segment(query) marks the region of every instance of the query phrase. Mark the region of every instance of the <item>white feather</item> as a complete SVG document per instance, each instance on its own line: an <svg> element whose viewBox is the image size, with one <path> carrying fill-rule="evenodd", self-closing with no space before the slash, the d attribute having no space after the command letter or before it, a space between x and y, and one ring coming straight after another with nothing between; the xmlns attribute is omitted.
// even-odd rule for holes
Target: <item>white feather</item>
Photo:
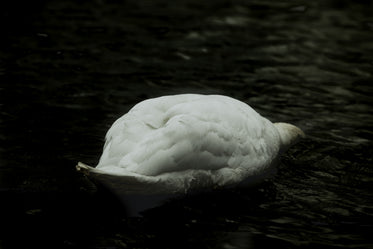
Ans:
<svg viewBox="0 0 373 249"><path fill-rule="evenodd" d="M240 183L248 177L265 172L273 163L281 151L288 147L300 136L304 136L300 129L292 125L282 123L274 124L254 111L251 107L244 103L229 97L218 95L183 94L181 95L167 96L146 100L138 104L114 123L107 133L104 150L96 169L79 163L78 169L112 188L123 193L147 194L156 193L181 193L201 188L211 188Z"/></svg>

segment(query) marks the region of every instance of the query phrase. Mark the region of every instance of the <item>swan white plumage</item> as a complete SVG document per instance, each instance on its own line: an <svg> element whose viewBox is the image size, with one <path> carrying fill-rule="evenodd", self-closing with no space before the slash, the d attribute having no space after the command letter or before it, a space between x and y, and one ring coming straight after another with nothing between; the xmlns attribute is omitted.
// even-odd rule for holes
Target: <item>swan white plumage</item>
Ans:
<svg viewBox="0 0 373 249"><path fill-rule="evenodd" d="M304 133L296 126L285 123L273 123L261 116L247 104L227 96L217 95L182 94L182 95L165 96L146 100L137 104L126 114L116 120L107 133L103 153L96 168L91 167L82 163L78 163L77 169L97 181L118 192L125 194L170 194L185 193L198 189L222 187L237 184L254 175L258 175L266 171L280 154L297 141L299 137L304 137Z"/></svg>

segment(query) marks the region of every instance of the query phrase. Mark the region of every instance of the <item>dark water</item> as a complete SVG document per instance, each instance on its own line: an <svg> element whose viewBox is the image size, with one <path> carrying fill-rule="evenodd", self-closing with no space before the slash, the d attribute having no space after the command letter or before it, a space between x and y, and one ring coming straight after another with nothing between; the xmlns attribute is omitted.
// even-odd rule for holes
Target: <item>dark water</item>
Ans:
<svg viewBox="0 0 373 249"><path fill-rule="evenodd" d="M265 248L270 245L279 248L373 248L372 140L373 48L373 4L368 1L186 1L181 0L171 1L45 1L1 2L0 77L0 227L0 248ZM112 196L95 188L87 179L75 172L74 166L78 160L95 166L100 155L105 133L112 122L139 101L150 97L187 92L226 94L246 102L272 121L287 121L298 125L306 131L308 137L282 157L276 176L248 189L223 191L171 201L159 208L146 212L142 218L126 218L121 204Z"/></svg>

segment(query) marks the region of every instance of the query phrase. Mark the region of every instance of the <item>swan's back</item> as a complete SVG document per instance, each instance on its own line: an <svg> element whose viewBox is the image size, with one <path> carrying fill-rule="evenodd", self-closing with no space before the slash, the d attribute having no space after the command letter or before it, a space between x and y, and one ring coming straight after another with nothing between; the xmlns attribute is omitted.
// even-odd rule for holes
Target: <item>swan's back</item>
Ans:
<svg viewBox="0 0 373 249"><path fill-rule="evenodd" d="M117 120L109 130L107 134L103 153L98 168L105 168L109 170L113 167L118 167L140 175L154 176L169 172L176 172L188 170L218 170L224 168L236 169L248 171L257 171L269 165L277 154L280 144L277 131L273 124L261 116L245 103L236 100L225 96L215 95L208 96L191 94L168 96L146 100L136 105L126 114Z"/></svg>
<svg viewBox="0 0 373 249"><path fill-rule="evenodd" d="M240 183L249 177L265 173L270 167L278 156L282 152L294 143L299 137L303 137L304 133L298 127L284 123L273 123L261 116L245 103L226 96L214 95L182 94L182 95L167 96L146 100L138 104L114 123L107 133L103 153L96 168L79 163L76 168L82 171L93 179L97 180L118 193L125 194L184 193L195 189L212 188Z"/></svg>

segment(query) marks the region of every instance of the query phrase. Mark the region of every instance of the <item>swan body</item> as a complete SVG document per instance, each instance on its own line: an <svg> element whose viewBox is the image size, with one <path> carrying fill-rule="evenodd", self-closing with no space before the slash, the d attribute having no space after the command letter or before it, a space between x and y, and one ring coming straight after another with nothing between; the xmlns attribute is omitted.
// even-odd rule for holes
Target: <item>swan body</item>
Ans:
<svg viewBox="0 0 373 249"><path fill-rule="evenodd" d="M239 183L251 176L259 175L268 170L280 154L305 134L300 129L293 125L285 123L273 123L260 115L247 104L226 96L215 95L183 94L181 95L165 96L146 100L136 105L126 114L116 120L106 135L106 140L101 158L96 168L91 167L82 163L78 163L77 168L91 178L122 194L173 194L186 193L198 189L207 189L234 185Z"/></svg>

